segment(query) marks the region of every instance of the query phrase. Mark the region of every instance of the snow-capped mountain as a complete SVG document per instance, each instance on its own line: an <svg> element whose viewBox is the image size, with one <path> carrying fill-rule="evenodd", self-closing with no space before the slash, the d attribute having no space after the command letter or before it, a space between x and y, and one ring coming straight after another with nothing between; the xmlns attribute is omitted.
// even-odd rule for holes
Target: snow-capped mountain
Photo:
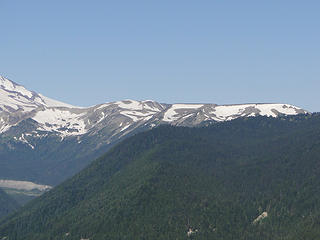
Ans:
<svg viewBox="0 0 320 240"><path fill-rule="evenodd" d="M57 134L63 137L70 136L79 136L88 133L92 134L98 130L107 127L113 128L115 134L125 135L125 133L141 125L147 125L151 127L166 123L169 124L186 126L199 124L205 121L222 121L231 120L240 117L257 116L259 115L275 117L281 115L293 115L301 113L308 113L305 110L288 104L250 104L228 105L204 104L161 104L151 100L145 101L126 100L122 101L107 103L87 108L80 108L51 99L27 89L3 77L0 77L0 133L5 133L12 127L27 119L33 120L35 124L32 130L29 134L48 132ZM25 134L29 132L22 132Z"/></svg>
<svg viewBox="0 0 320 240"><path fill-rule="evenodd" d="M204 124L232 120L240 117L267 116L275 117L283 115L305 114L309 112L298 107L287 104L246 104L228 105L206 104L168 104L160 103L150 100L142 101L126 100L101 104L85 108L77 107L54 100L32 91L3 77L0 77L0 160L3 167L0 168L0 179L35 181L40 183L55 184L70 176L85 166L88 162L124 137L163 124L168 124L180 126L198 126Z"/></svg>
<svg viewBox="0 0 320 240"><path fill-rule="evenodd" d="M20 85L1 76L0 77L0 133L7 131L11 126L13 126L22 120L28 118L33 115L32 112L41 109L53 107L65 107L72 108L73 106L51 99L36 93L28 90L24 87Z"/></svg>
<svg viewBox="0 0 320 240"><path fill-rule="evenodd" d="M24 112L32 111L34 109L40 106L53 107L73 107L72 105L66 104L46 97L40 94L28 90L24 87L12 81L0 76L0 103L1 111L5 111L13 113L21 111Z"/></svg>

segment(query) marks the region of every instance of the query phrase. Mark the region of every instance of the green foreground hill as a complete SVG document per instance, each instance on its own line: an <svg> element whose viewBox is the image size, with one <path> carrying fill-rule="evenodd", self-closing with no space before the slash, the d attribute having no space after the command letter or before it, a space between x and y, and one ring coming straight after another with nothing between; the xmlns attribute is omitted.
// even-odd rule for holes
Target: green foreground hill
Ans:
<svg viewBox="0 0 320 240"><path fill-rule="evenodd" d="M10 216L0 223L0 238L34 240L86 239L95 240L161 240L175 239L268 240L320 239L320 116L315 114L311 116L298 116L273 119L262 117L236 120L202 128L179 128L164 126L126 139L72 178L23 207L20 211Z"/></svg>
<svg viewBox="0 0 320 240"><path fill-rule="evenodd" d="M18 208L18 204L10 197L0 188L0 219L4 217Z"/></svg>

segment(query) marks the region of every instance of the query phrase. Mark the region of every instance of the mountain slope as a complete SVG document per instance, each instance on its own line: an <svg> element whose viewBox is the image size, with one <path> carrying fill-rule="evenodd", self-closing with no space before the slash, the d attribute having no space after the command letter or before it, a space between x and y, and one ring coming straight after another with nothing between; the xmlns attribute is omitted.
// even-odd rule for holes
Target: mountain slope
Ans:
<svg viewBox="0 0 320 240"><path fill-rule="evenodd" d="M275 117L286 115L304 114L308 112L300 108L287 104L253 104L231 105L201 104L164 104L149 100L141 101L127 100L102 104L86 108L76 107L50 99L27 89L3 77L0 77L0 156L1 162L0 179L31 181L40 184L56 185L79 171L88 165L90 161L105 152L112 146L124 138L145 130L164 124L179 126L201 126L242 117L259 116L261 115Z"/></svg>
<svg viewBox="0 0 320 240"><path fill-rule="evenodd" d="M6 216L10 213L17 209L18 208L18 204L11 198L0 188L0 219Z"/></svg>
<svg viewBox="0 0 320 240"><path fill-rule="evenodd" d="M295 115L301 113L305 114L307 111L297 107L287 104L250 104L228 105L204 104L161 104L151 100L143 101L126 100L122 101L107 103L87 108L76 107L53 100L31 91L3 77L0 77L0 132L11 136L10 128L19 126L20 123L28 119L32 119L34 123L33 128L26 130L25 128L20 134L38 135L42 132L47 132L54 133L63 138L69 136L80 136L87 133L93 133L98 131L107 126L112 128L115 133L121 136L142 125L154 126L164 123L181 126L193 126L206 121L222 121L231 120L239 117L258 116L269 116L276 117L280 115Z"/></svg>
<svg viewBox="0 0 320 240"><path fill-rule="evenodd" d="M119 144L84 170L69 180L33 201L16 214L3 221L0 225L0 237L8 237L12 239L78 239L82 238L97 239L228 239L315 239L319 236L320 198L320 180L318 176L320 169L320 115L306 116L284 117L273 119L262 117L236 120L219 124L204 128L187 128L161 127L132 137Z"/></svg>

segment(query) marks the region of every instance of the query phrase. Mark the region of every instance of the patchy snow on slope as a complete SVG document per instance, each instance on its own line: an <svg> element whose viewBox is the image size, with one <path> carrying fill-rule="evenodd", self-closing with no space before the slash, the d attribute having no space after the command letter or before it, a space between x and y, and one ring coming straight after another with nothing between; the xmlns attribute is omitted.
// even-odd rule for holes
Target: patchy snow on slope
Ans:
<svg viewBox="0 0 320 240"><path fill-rule="evenodd" d="M29 99L24 96L22 96L15 92L8 92L5 90L0 88L0 106L2 109L7 111L10 112L13 110L15 111L20 109L23 111L30 111L38 107L39 106L38 104L33 102Z"/></svg>
<svg viewBox="0 0 320 240"><path fill-rule="evenodd" d="M129 111L121 111L120 113L125 116L129 117L130 118L135 122L142 120L147 120L151 118L155 113L153 112L145 112Z"/></svg>
<svg viewBox="0 0 320 240"><path fill-rule="evenodd" d="M201 104L163 104L150 100L141 101L131 100L126 100L101 104L96 106L85 108L76 107L44 96L28 90L22 86L0 76L0 133L7 131L13 126L18 126L24 120L31 118L39 124L35 127L40 133L40 137L44 136L45 132L53 132L60 135L62 139L67 136L81 135L94 130L99 130L91 132L97 132L102 128L109 127L108 124L114 121L120 124L119 128L125 135L129 129L117 121L132 122L149 126L156 126L162 123L193 126L208 120L223 121L232 120L239 117L255 116L260 115L276 117L280 114L291 115L306 112L301 109L291 105L277 104L253 104L231 105ZM27 144L32 148L33 146L27 140L26 135L22 135L18 140ZM114 128L111 123L109 128ZM38 136L36 132L34 136Z"/></svg>
<svg viewBox="0 0 320 240"><path fill-rule="evenodd" d="M76 135L80 135L86 133L86 126L84 120L80 118L85 115L85 113L79 114L71 113L70 111L57 109L45 109L44 111L40 111L36 113L36 114L32 119L36 121L41 124L41 128L38 130L53 131L60 132L63 136Z"/></svg>
<svg viewBox="0 0 320 240"><path fill-rule="evenodd" d="M43 191L51 189L52 187L48 185L42 185L27 181L6 180L1 180L0 178L0 187L3 188L8 188L22 190L32 190L36 189L40 191Z"/></svg>
<svg viewBox="0 0 320 240"><path fill-rule="evenodd" d="M101 116L99 120L96 122L99 123L103 120L106 118L104 117L106 117L104 112L101 112Z"/></svg>
<svg viewBox="0 0 320 240"><path fill-rule="evenodd" d="M127 110L138 111L146 110L154 112L158 112L162 110L162 105L158 104L157 105L161 108L159 108L156 106L154 106L156 102L149 100L143 101L129 100L125 100L123 101L113 102L120 108L122 108Z"/></svg>
<svg viewBox="0 0 320 240"><path fill-rule="evenodd" d="M1 133L5 132L11 128L11 125L5 124L7 125L2 125L0 128L0 133Z"/></svg>
<svg viewBox="0 0 320 240"><path fill-rule="evenodd" d="M24 134L22 134L19 138L18 140L26 144L31 148L33 149L36 148L25 139Z"/></svg>
<svg viewBox="0 0 320 240"><path fill-rule="evenodd" d="M131 126L130 124L129 124L125 126L119 131L121 132L125 130Z"/></svg>
<svg viewBox="0 0 320 240"><path fill-rule="evenodd" d="M190 109L196 109L200 108L204 106L203 104L173 104L165 113L163 119L163 121L167 122L171 122L176 120L180 118L179 114L175 111L177 110Z"/></svg>

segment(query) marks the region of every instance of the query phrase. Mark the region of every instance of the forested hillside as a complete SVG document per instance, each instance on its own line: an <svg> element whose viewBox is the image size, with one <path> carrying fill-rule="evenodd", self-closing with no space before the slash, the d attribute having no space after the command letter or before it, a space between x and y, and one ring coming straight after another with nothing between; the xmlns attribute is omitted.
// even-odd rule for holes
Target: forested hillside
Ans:
<svg viewBox="0 0 320 240"><path fill-rule="evenodd" d="M136 239L166 240L171 239L270 240L320 239L320 115L314 114L275 118L260 117L239 119L201 128L190 128L163 126L129 138L120 143L81 172L54 189L29 203L18 212L0 222L0 238L7 237L11 240L81 239L86 238L91 240Z"/></svg>
<svg viewBox="0 0 320 240"><path fill-rule="evenodd" d="M18 208L18 204L11 198L0 188L0 219L4 217Z"/></svg>

